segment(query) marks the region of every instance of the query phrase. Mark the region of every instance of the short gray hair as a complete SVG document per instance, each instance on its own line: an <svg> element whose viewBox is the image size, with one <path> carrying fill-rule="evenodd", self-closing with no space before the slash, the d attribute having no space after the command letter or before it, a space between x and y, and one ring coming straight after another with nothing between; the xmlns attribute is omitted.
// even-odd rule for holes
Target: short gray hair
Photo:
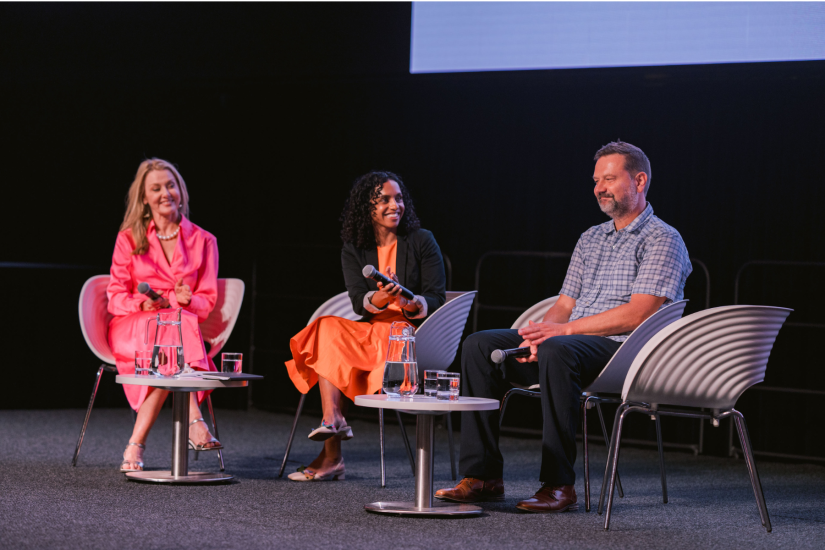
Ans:
<svg viewBox="0 0 825 550"><path fill-rule="evenodd" d="M652 177L650 163L649 159L641 149L631 144L619 140L614 142L611 142L599 149L595 155L594 161L598 161L602 157L614 154L620 154L625 158L624 167L634 179L639 172L644 172L647 176L647 180L644 191L645 195L647 194Z"/></svg>

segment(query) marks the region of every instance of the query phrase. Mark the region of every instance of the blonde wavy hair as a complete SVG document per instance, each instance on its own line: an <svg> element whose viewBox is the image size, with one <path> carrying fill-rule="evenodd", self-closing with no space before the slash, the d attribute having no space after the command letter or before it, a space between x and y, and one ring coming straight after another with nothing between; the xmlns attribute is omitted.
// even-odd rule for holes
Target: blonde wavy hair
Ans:
<svg viewBox="0 0 825 550"><path fill-rule="evenodd" d="M145 179L148 173L154 170L166 170L173 174L181 194L181 203L180 212L183 217L189 218L189 197L186 185L182 177L175 167L167 161L155 157L144 161L140 164L134 180L130 186L126 200L126 212L119 231L130 229L136 248L132 251L132 255L140 255L146 253L149 245L146 234L148 225L152 218L151 210L148 204L144 204L145 194Z"/></svg>

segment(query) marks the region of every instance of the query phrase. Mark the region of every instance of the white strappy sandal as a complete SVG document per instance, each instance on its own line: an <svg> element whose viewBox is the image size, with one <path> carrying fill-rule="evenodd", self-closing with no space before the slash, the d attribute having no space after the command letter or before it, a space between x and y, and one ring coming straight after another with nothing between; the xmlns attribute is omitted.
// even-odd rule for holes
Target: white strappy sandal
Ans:
<svg viewBox="0 0 825 550"><path fill-rule="evenodd" d="M223 447L219 440L218 441L213 435L210 440L202 444L196 445L190 438L188 441L189 449L200 452L213 451L223 450ZM188 425L191 426L198 422L203 422L206 424L203 418L193 420ZM203 446L210 443L218 443L218 445L210 447L205 447Z"/></svg>
<svg viewBox="0 0 825 550"><path fill-rule="evenodd" d="M136 461L130 461L126 459L124 454L123 460L120 465L119 472L124 473L132 472L143 471L144 467L144 463L140 460ZM141 450L145 450L145 445L137 443L129 442L127 446L136 446ZM124 465L134 466L130 468L123 468Z"/></svg>

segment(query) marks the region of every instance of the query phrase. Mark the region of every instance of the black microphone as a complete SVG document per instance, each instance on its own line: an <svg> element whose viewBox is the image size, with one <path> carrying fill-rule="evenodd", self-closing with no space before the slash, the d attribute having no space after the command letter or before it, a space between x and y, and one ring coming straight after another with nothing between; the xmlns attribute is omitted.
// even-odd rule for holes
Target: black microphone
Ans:
<svg viewBox="0 0 825 550"><path fill-rule="evenodd" d="M402 286L398 283L390 279L371 265L367 265L363 268L362 273L366 277L382 283L385 286L392 284L397 285L401 290L400 295L409 300L414 300L414 294L410 291Z"/></svg>
<svg viewBox="0 0 825 550"><path fill-rule="evenodd" d="M138 292L142 294L147 296L150 300L155 301L159 300L163 297L152 290L148 283L144 282L140 282L138 286Z"/></svg>
<svg viewBox="0 0 825 550"><path fill-rule="evenodd" d="M521 357L530 355L530 347L523 347L519 348L500 350L494 350L491 355L491 359L494 363L499 364L503 363L507 357Z"/></svg>

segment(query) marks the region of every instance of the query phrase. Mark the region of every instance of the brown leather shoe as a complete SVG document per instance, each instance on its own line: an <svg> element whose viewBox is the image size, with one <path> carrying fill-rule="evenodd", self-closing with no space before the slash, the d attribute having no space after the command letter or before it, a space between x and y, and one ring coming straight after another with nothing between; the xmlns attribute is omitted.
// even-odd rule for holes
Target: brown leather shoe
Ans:
<svg viewBox="0 0 825 550"><path fill-rule="evenodd" d="M543 513L554 513L577 510L578 509L576 492L573 485L557 486L544 485L532 498L520 502L516 505L517 509L530 512Z"/></svg>
<svg viewBox="0 0 825 550"><path fill-rule="evenodd" d="M451 489L443 489L436 491L434 496L439 499L464 503L471 503L485 501L504 501L504 488L502 479L484 480L466 477L459 482L457 486Z"/></svg>

